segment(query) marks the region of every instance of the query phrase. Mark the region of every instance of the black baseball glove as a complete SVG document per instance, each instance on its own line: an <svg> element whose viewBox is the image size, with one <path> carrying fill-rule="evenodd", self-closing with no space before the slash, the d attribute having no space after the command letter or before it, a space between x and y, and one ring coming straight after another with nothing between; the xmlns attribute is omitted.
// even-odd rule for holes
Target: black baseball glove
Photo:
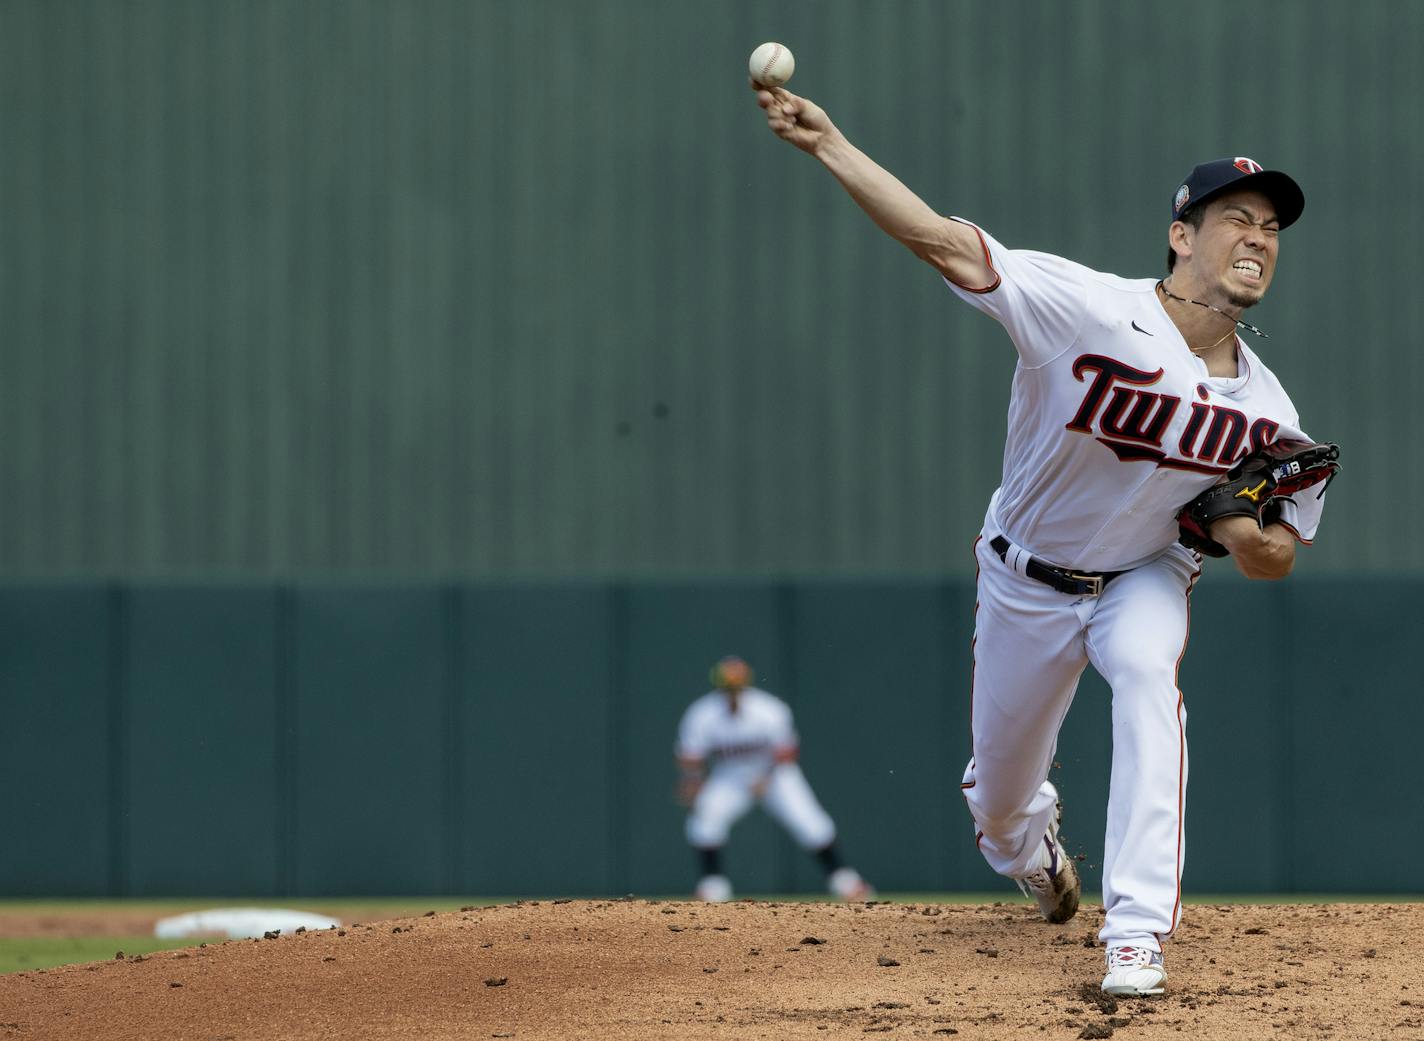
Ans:
<svg viewBox="0 0 1424 1041"><path fill-rule="evenodd" d="M1279 519L1282 503L1298 492L1322 483L1327 486L1340 471L1338 446L1333 443L1314 443L1297 440L1280 440L1250 454L1230 470L1222 481L1208 489L1183 507L1178 515L1179 541L1187 547L1209 556L1224 557L1229 552L1209 535L1212 522L1227 516L1251 516L1262 527ZM1324 495L1324 486L1317 495Z"/></svg>

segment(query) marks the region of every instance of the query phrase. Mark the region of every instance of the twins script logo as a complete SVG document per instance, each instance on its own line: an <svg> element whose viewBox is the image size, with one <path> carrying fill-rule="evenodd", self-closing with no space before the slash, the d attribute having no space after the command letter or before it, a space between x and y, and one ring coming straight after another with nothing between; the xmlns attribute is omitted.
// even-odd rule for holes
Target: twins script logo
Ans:
<svg viewBox="0 0 1424 1041"><path fill-rule="evenodd" d="M1163 438L1182 402L1178 396L1146 390L1161 380L1165 370L1145 371L1104 356L1088 354L1075 359L1072 370L1079 381L1089 383L1078 411L1065 427L1080 433L1092 435L1125 462L1152 461L1157 467L1211 474L1222 474L1246 455L1274 441L1280 423L1263 417L1251 423L1243 412L1221 405L1191 401L1186 424L1170 456L1164 448Z"/></svg>

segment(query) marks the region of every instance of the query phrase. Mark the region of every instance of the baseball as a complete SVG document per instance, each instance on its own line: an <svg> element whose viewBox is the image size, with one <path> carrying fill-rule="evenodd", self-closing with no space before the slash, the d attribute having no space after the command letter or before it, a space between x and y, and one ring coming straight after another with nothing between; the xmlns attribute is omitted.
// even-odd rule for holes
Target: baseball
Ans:
<svg viewBox="0 0 1424 1041"><path fill-rule="evenodd" d="M794 57L788 48L781 44L773 42L766 42L757 47L752 53L749 62L749 72L754 84L765 87L775 87L783 85L791 78L795 67Z"/></svg>

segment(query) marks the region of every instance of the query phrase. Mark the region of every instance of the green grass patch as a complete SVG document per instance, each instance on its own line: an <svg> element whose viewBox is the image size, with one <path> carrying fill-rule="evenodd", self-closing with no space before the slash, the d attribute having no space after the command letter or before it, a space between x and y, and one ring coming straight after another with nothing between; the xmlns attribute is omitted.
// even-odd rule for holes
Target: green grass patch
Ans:
<svg viewBox="0 0 1424 1041"><path fill-rule="evenodd" d="M247 896L156 899L76 898L59 900L44 898L0 898L0 915L7 913L62 914L89 911L117 911L135 914L150 914L157 918L193 911L227 907L285 908L320 913L330 910L362 913L391 912L392 917L418 915L430 910L442 911L455 910L465 906L482 906L512 902L518 898L460 897L351 897L272 898Z"/></svg>
<svg viewBox="0 0 1424 1041"><path fill-rule="evenodd" d="M174 940L161 940L151 936L132 936L128 937L80 937L0 938L0 974L112 959L119 950L126 955L143 954L197 945L198 941L190 939Z"/></svg>

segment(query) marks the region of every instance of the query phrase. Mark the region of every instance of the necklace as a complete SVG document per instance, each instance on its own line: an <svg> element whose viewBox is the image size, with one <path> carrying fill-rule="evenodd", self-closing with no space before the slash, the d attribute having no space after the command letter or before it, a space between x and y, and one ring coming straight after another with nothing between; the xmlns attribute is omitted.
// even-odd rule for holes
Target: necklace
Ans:
<svg viewBox="0 0 1424 1041"><path fill-rule="evenodd" d="M1193 304L1207 308L1227 318L1237 326L1244 328L1263 338L1269 338L1268 334L1252 324L1245 322L1210 304L1179 296L1167 288L1164 281L1159 280L1157 287L1167 296L1180 302ZM1200 348L1201 352L1211 348ZM1218 344L1223 341L1219 340Z"/></svg>
<svg viewBox="0 0 1424 1041"><path fill-rule="evenodd" d="M1203 347L1192 347L1188 344L1189 351L1195 354L1199 354L1204 353L1214 348L1224 342L1227 338L1236 332L1234 325L1217 341L1210 345Z"/></svg>

